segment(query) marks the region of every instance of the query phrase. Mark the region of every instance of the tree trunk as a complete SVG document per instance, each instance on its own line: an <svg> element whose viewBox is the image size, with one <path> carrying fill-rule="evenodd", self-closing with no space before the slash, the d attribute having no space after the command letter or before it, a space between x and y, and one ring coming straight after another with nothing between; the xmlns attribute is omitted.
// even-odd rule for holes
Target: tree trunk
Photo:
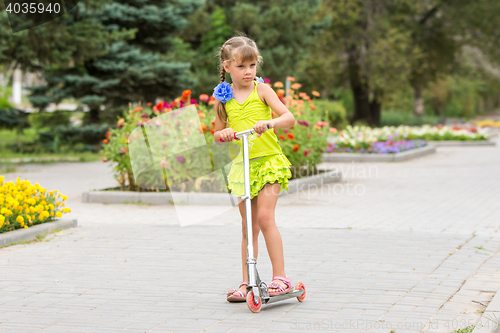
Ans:
<svg viewBox="0 0 500 333"><path fill-rule="evenodd" d="M89 119L90 123L99 123L99 106L90 108L90 115Z"/></svg>
<svg viewBox="0 0 500 333"><path fill-rule="evenodd" d="M368 124L373 127L377 127L380 126L381 114L381 103L379 98L374 98L370 103L370 116L368 119Z"/></svg>
<svg viewBox="0 0 500 333"><path fill-rule="evenodd" d="M351 87L353 93L354 103L354 114L349 123L354 124L358 120L368 120L370 112L369 95L367 82L362 80L361 74L361 70L358 61L358 52L356 48L352 47L348 52L348 74Z"/></svg>
<svg viewBox="0 0 500 333"><path fill-rule="evenodd" d="M419 84L414 87L414 106L413 111L415 115L416 116L420 117L424 115L424 109L422 92L422 88Z"/></svg>

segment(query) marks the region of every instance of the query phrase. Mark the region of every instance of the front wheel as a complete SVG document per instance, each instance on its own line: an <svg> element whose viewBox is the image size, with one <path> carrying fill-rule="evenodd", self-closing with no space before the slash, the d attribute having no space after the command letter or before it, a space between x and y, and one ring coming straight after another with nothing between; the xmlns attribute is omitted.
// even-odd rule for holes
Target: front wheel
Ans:
<svg viewBox="0 0 500 333"><path fill-rule="evenodd" d="M246 302L248 307L253 313L257 313L260 311L262 303L260 299L261 298L259 298L257 303L255 303L253 291L251 291L247 293Z"/></svg>
<svg viewBox="0 0 500 333"><path fill-rule="evenodd" d="M306 290L304 284L300 281L299 281L296 286L295 289L298 290L302 290L304 291L302 295L297 297L297 299L299 302L303 302L306 296Z"/></svg>

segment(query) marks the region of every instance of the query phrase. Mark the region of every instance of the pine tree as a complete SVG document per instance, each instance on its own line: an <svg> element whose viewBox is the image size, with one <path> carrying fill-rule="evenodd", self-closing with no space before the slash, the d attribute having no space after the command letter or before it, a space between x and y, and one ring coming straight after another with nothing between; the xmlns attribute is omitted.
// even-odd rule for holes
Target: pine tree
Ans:
<svg viewBox="0 0 500 333"><path fill-rule="evenodd" d="M45 69L44 77L46 85L34 88L30 100L33 104L42 108L52 102L58 102L65 98L73 97L90 108L90 122L99 122L99 110L102 105L108 108L118 108L130 102L145 101L153 103L156 97L173 98L195 82L189 77L189 62L167 62L162 59L162 53L168 52L172 46L172 37L187 24L185 16L194 11L203 3L199 0L175 1L171 0L153 1L142 0L131 1L121 0L107 3L100 9L89 9L79 5L71 12L73 21L92 19L103 25L103 31L120 32L124 38L102 46L106 50L105 54L85 61L80 65L76 64L70 68L52 67Z"/></svg>

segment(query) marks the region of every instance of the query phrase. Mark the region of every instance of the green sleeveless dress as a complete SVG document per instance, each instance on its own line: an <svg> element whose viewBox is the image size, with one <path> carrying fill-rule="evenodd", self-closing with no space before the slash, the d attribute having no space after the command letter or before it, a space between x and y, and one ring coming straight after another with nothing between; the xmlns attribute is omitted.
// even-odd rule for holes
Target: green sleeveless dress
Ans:
<svg viewBox="0 0 500 333"><path fill-rule="evenodd" d="M291 164L282 151L273 129L269 129L258 138L257 133L248 137L249 145L250 187L252 200L257 195L266 183L275 183L276 181L281 184L280 193L284 190L288 190L288 180L292 177L290 169ZM229 125L235 132L239 132L253 128L257 121L272 119L271 108L262 102L257 92L257 86L259 82L254 81L254 90L243 104L238 103L234 98L225 104L225 108ZM233 163L228 176L228 187L235 196L244 197L244 179L242 157L242 140L232 140L230 144L230 150L238 152L233 159Z"/></svg>

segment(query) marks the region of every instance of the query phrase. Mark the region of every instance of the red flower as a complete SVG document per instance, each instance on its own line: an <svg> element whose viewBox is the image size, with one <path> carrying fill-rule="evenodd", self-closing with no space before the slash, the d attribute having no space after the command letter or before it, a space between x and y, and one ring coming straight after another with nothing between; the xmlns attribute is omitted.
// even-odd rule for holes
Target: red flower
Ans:
<svg viewBox="0 0 500 333"><path fill-rule="evenodd" d="M299 147L299 145L297 144L295 144L292 149L293 153L294 152L298 151Z"/></svg>
<svg viewBox="0 0 500 333"><path fill-rule="evenodd" d="M214 134L215 130L214 132L214 129L212 129L210 130L211 134Z"/></svg>
<svg viewBox="0 0 500 333"><path fill-rule="evenodd" d="M279 135L279 139L284 140L285 140L285 137L283 135Z"/></svg>
<svg viewBox="0 0 500 333"><path fill-rule="evenodd" d="M294 135L292 133L288 133L287 136L288 138L293 139L294 139Z"/></svg>
<svg viewBox="0 0 500 333"><path fill-rule="evenodd" d="M109 139L110 134L109 130L108 133L107 131L105 135L106 139Z"/></svg>
<svg viewBox="0 0 500 333"><path fill-rule="evenodd" d="M109 141L106 139L105 138L102 142L103 144L107 144Z"/></svg>
<svg viewBox="0 0 500 333"><path fill-rule="evenodd" d="M165 106L165 102L161 101L155 106L158 110L162 110Z"/></svg>
<svg viewBox="0 0 500 333"><path fill-rule="evenodd" d="M182 94L182 97L189 97L191 95L191 91L189 90L184 90Z"/></svg>
<svg viewBox="0 0 500 333"><path fill-rule="evenodd" d="M304 156L308 156L309 151L308 153L307 149L305 152L304 150Z"/></svg>

